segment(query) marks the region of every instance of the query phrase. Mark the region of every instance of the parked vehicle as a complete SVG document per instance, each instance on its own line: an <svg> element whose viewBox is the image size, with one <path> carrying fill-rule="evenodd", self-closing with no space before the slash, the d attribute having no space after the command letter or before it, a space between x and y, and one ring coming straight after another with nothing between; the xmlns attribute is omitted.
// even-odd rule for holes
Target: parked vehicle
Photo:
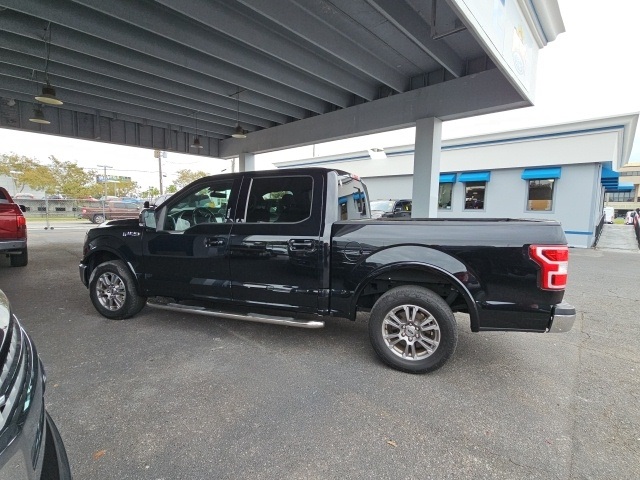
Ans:
<svg viewBox="0 0 640 480"><path fill-rule="evenodd" d="M138 220L113 221L87 232L79 272L96 311L109 319L131 318L145 306L230 318L308 328L323 327L325 317L343 317L354 321L358 311L369 311L369 336L376 354L391 367L411 373L425 373L441 367L455 350L458 330L453 312L468 313L472 332L503 330L537 332L562 332L572 328L576 309L562 301L567 280L568 246L561 226L557 221L498 219L391 219L371 220L366 186L356 176L337 170L313 168L247 172L206 177L183 188L158 208L143 209Z"/></svg>
<svg viewBox="0 0 640 480"><path fill-rule="evenodd" d="M615 216L615 212L613 207L604 207L603 211L604 219L605 223L612 224Z"/></svg>
<svg viewBox="0 0 640 480"><path fill-rule="evenodd" d="M0 253L4 254L10 257L10 265L13 267L22 267L28 265L27 225L23 212L27 209L22 205L17 205L4 187L0 187Z"/></svg>
<svg viewBox="0 0 640 480"><path fill-rule="evenodd" d="M105 220L131 218L137 218L140 210L140 206L137 203L128 201L110 201L105 202L104 209L101 205L97 206L85 206L81 207L81 218L89 219L93 223L99 224L104 222Z"/></svg>
<svg viewBox="0 0 640 480"><path fill-rule="evenodd" d="M403 199L401 200L379 200L371 201L371 218L411 218L412 201L407 199Z"/></svg>
<svg viewBox="0 0 640 480"><path fill-rule="evenodd" d="M149 203L152 206L157 206L159 205L171 197L174 194L169 193L167 194L163 194L156 197L152 199Z"/></svg>
<svg viewBox="0 0 640 480"><path fill-rule="evenodd" d="M45 383L45 373L33 342L11 310L9 302L4 293L0 290L0 479L30 480L41 479L71 480L71 474L66 452L62 439L56 425L46 409L44 401Z"/></svg>
<svg viewBox="0 0 640 480"><path fill-rule="evenodd" d="M35 199L35 195L30 193L17 193L19 194L15 194L13 197L14 200L21 199L26 199L30 200Z"/></svg>
<svg viewBox="0 0 640 480"><path fill-rule="evenodd" d="M634 223L634 219L636 215L636 212L634 211L629 211L626 213L625 220L625 225L633 225Z"/></svg>

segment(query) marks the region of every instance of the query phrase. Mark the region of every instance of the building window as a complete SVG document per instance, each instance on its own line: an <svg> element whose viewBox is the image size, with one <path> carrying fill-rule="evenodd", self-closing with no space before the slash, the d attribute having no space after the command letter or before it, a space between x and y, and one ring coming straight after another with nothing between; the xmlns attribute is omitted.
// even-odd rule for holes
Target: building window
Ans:
<svg viewBox="0 0 640 480"><path fill-rule="evenodd" d="M553 195L555 179L536 179L528 181L528 188L527 211L551 211L553 204Z"/></svg>
<svg viewBox="0 0 640 480"><path fill-rule="evenodd" d="M484 210L486 183L488 182L482 181L475 182L465 182L465 210Z"/></svg>
<svg viewBox="0 0 640 480"><path fill-rule="evenodd" d="M606 193L606 201L613 202L634 202L634 194L633 190L628 192L618 192Z"/></svg>
<svg viewBox="0 0 640 480"><path fill-rule="evenodd" d="M438 208L440 209L447 210L451 210L451 201L452 197L453 183L439 183Z"/></svg>

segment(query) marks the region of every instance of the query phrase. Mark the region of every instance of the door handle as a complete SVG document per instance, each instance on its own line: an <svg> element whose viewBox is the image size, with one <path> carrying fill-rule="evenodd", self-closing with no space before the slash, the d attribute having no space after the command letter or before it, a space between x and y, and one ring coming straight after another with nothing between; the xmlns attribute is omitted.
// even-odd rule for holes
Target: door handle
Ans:
<svg viewBox="0 0 640 480"><path fill-rule="evenodd" d="M225 242L223 238L215 237L206 237L204 241L205 247L224 246Z"/></svg>

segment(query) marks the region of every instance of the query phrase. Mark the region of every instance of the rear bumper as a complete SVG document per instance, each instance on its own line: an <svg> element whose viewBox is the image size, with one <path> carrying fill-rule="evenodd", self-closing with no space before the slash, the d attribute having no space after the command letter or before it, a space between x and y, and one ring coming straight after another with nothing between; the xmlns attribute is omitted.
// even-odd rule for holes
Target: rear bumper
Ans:
<svg viewBox="0 0 640 480"><path fill-rule="evenodd" d="M576 310L572 305L562 302L564 303L559 304L554 307L550 325L546 332L550 333L564 333L570 331L573 326L576 316Z"/></svg>
<svg viewBox="0 0 640 480"><path fill-rule="evenodd" d="M25 237L24 239L4 240L0 240L0 252L6 253L11 252L20 253L20 251L27 247L27 240Z"/></svg>

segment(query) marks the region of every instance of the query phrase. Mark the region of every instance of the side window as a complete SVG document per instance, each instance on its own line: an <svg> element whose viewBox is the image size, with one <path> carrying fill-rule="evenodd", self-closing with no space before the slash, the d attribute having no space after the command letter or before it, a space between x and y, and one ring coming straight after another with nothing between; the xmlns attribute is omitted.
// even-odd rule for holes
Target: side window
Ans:
<svg viewBox="0 0 640 480"><path fill-rule="evenodd" d="M369 218L370 214L368 210L368 199L366 187L357 177L348 175L340 175L338 178L338 190L340 218L341 220Z"/></svg>
<svg viewBox="0 0 640 480"><path fill-rule="evenodd" d="M412 201L399 201L396 207L397 209L399 208L401 213L402 212L411 212Z"/></svg>
<svg viewBox="0 0 640 480"><path fill-rule="evenodd" d="M553 194L555 182L555 179L538 179L534 180L528 180L527 211L551 211L553 203Z"/></svg>
<svg viewBox="0 0 640 480"><path fill-rule="evenodd" d="M483 210L484 208L486 185L487 182L483 181L477 182L465 182L465 210Z"/></svg>
<svg viewBox="0 0 640 480"><path fill-rule="evenodd" d="M290 177L265 177L252 179L245 211L245 222L250 223L260 222L265 223L295 223L300 222L310 217L312 205L313 179L309 176L294 176Z"/></svg>
<svg viewBox="0 0 640 480"><path fill-rule="evenodd" d="M233 180L226 180L222 181L216 181L192 191L186 196L176 199L168 204L164 225L165 230L183 231L195 225L211 223L221 223L226 221L229 199L231 195Z"/></svg>

